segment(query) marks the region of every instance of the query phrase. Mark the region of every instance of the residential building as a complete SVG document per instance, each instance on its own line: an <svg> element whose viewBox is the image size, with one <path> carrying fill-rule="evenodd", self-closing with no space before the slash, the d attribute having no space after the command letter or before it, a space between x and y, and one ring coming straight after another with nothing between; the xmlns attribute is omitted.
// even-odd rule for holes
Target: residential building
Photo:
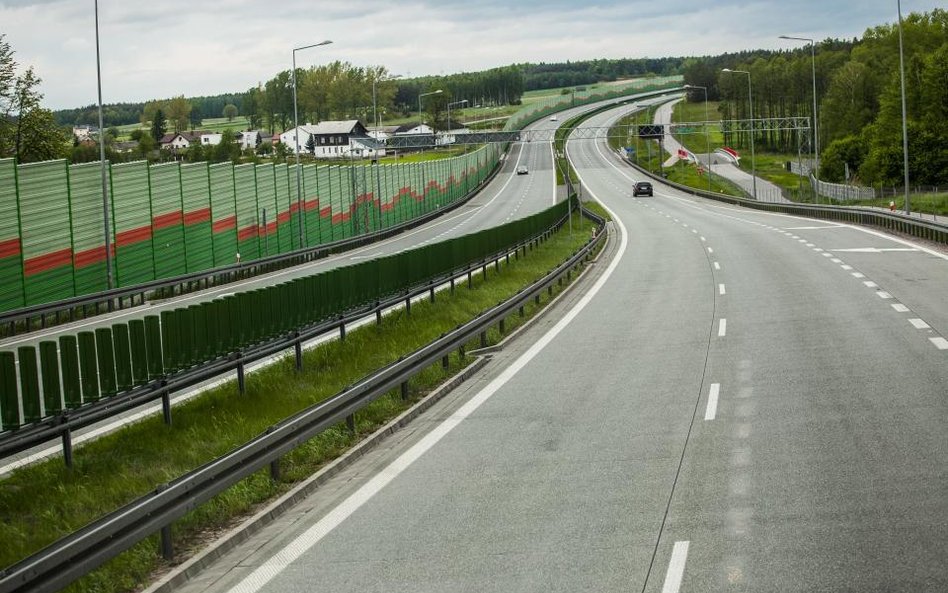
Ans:
<svg viewBox="0 0 948 593"><path fill-rule="evenodd" d="M308 152L318 158L347 158L351 156L374 157L378 151L371 148L376 143L363 141L369 139L368 131L358 120L346 120L342 121L324 121L317 124L306 124L299 126L299 149L301 153ZM284 131L278 139L287 146L291 153L295 153L297 128ZM313 146L312 150L307 149L308 145ZM310 138L314 140L310 145Z"/></svg>

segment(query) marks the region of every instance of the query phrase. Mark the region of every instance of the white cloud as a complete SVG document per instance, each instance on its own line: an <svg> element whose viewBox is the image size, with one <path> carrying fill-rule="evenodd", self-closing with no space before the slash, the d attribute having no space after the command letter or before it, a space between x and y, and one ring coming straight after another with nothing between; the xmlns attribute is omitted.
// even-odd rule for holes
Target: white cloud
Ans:
<svg viewBox="0 0 948 593"><path fill-rule="evenodd" d="M255 0L219 0L209 3L192 0L165 0L159 4L132 0L103 0L99 1L104 101L109 102L239 92L290 67L292 47L332 39L333 45L296 53L298 64L303 67L338 59L361 65L384 65L392 72L408 76L478 70L518 62L551 62L600 58L706 55L747 49L792 47L792 43L776 39L779 34L847 38L861 35L866 28L896 21L894 2L873 1L856 3L845 0L752 1L720 0L716 2L616 0L580 4L570 0L412 0L397 3L378 0L284 0L278 3ZM42 80L47 105L55 109L93 103L96 97L95 44L92 4L89 0L0 0L0 23L22 66L33 65ZM904 0L902 12L927 11L940 5L932 0Z"/></svg>

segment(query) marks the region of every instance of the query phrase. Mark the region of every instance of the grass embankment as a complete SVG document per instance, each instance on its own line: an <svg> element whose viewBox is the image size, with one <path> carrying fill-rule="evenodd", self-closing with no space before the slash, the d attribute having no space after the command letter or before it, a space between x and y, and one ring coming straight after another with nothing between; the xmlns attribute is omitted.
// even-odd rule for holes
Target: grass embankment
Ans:
<svg viewBox="0 0 948 593"><path fill-rule="evenodd" d="M60 458L16 471L0 484L0 566L10 565L89 522L137 498L264 432L267 427L342 390L375 370L424 345L512 295L559 264L588 239L590 223L576 218L571 236L566 226L541 246L499 268L489 266L486 280L477 272L471 289L462 281L453 295L439 292L436 303L413 303L410 316L402 310L386 316L381 326L370 325L348 332L345 342L334 341L305 352L304 371L296 374L292 357L247 376L247 392L241 396L231 381L173 409L173 426L165 426L158 415L77 448L72 471L65 468ZM402 401L397 389L356 414L355 434L341 424L326 431L283 458L281 480L272 481L268 471L259 471L174 524L175 547L179 557L203 538L252 511L254 507L282 493L411 405L429 390L473 360L454 353L448 371L437 364L412 380L409 402ZM72 585L68 590L107 593L133 590L164 564L157 552L157 536L153 536ZM509 332L524 322L516 313L505 321ZM492 344L500 337L496 327L488 333ZM528 316L538 308L532 300L525 307ZM468 345L468 351L478 346L477 340Z"/></svg>
<svg viewBox="0 0 948 593"><path fill-rule="evenodd" d="M617 121L609 137L610 147L616 150L631 146L634 151L632 158L636 164L658 176L664 176L672 182L704 190L708 190L708 179L706 174L699 174L694 165L681 160L669 169L662 166L668 155L664 153L656 140L641 139L637 134L638 125L654 123L654 107L650 107L645 110L625 117ZM736 196L744 196L743 192L732 183L718 176L711 176L711 191ZM684 140L692 144L682 143L694 152L706 153L703 134L682 134L678 141ZM701 119L690 119L690 112L686 112L689 121L704 121L703 103L701 106ZM703 145L699 150L698 143Z"/></svg>
<svg viewBox="0 0 948 593"><path fill-rule="evenodd" d="M929 193L927 194L910 194L910 210L917 213L948 215L948 193ZM895 201L896 210L904 212L904 194L869 200L847 201L834 201L835 204L854 206L867 206L884 208L888 209L890 201Z"/></svg>

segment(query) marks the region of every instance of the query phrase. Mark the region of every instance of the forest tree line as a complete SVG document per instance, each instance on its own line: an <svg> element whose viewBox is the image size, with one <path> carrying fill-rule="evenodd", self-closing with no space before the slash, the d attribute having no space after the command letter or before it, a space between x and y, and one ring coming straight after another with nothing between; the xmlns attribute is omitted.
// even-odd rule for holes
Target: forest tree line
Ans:
<svg viewBox="0 0 948 593"><path fill-rule="evenodd" d="M816 43L815 63L821 179L843 182L847 168L851 179L866 185L902 185L903 173L901 92L899 65L899 32L897 23L869 28L861 38L848 41L830 39ZM910 183L921 185L944 185L948 176L948 11L937 9L927 13L913 13L902 19L905 68ZM730 54L686 60L682 67L685 83L707 87L709 100L720 100L721 119L745 119L749 114L747 75L722 72L723 68L750 72L754 118L774 118L813 114L813 59L807 42L795 42L795 48L773 54ZM797 138L792 131L774 131L755 135L755 148L789 154L797 152ZM749 147L749 137L735 135L725 140L739 147ZM704 101L702 90L691 92L691 101Z"/></svg>

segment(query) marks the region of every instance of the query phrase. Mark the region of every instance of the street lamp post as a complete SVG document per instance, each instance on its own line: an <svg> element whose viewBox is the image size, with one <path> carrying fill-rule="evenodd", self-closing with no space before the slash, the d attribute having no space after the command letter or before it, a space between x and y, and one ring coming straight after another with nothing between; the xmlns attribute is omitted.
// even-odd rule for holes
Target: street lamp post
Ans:
<svg viewBox="0 0 948 593"><path fill-rule="evenodd" d="M376 87L378 82L378 78L377 77L373 79L373 116L374 124L376 128L376 138L378 138L378 133L380 125L380 120L378 119ZM398 79L402 75L393 75L395 76L390 76L384 79L385 81Z"/></svg>
<svg viewBox="0 0 948 593"><path fill-rule="evenodd" d="M748 81L749 105L751 149L752 168L753 198L757 200L756 173L756 169L754 141L754 132L755 128L753 114L752 88L751 85L751 75L749 71L734 70L725 68L721 72L746 74Z"/></svg>
<svg viewBox="0 0 948 593"><path fill-rule="evenodd" d="M106 169L104 135L104 123L102 97L99 42L98 11L98 0L94 3L95 15L96 54L97 68L98 105L100 164L102 191L104 238L107 288L111 290L114 286L112 263L108 187ZM111 310L113 300L109 299L109 309Z"/></svg>
<svg viewBox="0 0 948 593"><path fill-rule="evenodd" d="M426 96L437 94L441 94L443 91L440 89L426 93L419 94L418 98L418 102L419 108L418 108L420 124L422 120L422 103L421 99Z"/></svg>
<svg viewBox="0 0 948 593"><path fill-rule="evenodd" d="M904 188L905 211L906 215L910 215L909 178L908 143L907 138L907 116L905 86L904 61L902 26L901 4L900 0L897 1L899 24L899 46L900 68L901 94L902 123L903 145Z"/></svg>
<svg viewBox="0 0 948 593"><path fill-rule="evenodd" d="M704 91L704 98L706 115L705 122L705 126L706 146L708 162L708 191L712 192L712 172L711 165L712 157L710 149L709 122L708 100L707 87L703 86L686 84L683 88L688 89L700 89Z"/></svg>
<svg viewBox="0 0 948 593"><path fill-rule="evenodd" d="M818 112L816 88L815 51L815 40L808 38L781 35L779 38L789 40L796 40L809 42L811 48L812 70L813 116L812 137L813 137L814 157L813 173L816 180L819 180L819 147L818 124Z"/></svg>
<svg viewBox="0 0 948 593"><path fill-rule="evenodd" d="M294 143L297 184L297 204L298 226L298 234L299 248L304 247L302 188L300 162L299 128L298 121L297 90L296 65L295 56L297 51L331 44L332 40L326 40L319 43L295 48L292 51L292 82L294 114L294 134L295 138Z"/></svg>
<svg viewBox="0 0 948 593"><path fill-rule="evenodd" d="M469 100L465 99L460 101L452 102L447 104L447 127L446 132L450 132L451 126L451 121L450 112L452 105L460 105L467 104Z"/></svg>

